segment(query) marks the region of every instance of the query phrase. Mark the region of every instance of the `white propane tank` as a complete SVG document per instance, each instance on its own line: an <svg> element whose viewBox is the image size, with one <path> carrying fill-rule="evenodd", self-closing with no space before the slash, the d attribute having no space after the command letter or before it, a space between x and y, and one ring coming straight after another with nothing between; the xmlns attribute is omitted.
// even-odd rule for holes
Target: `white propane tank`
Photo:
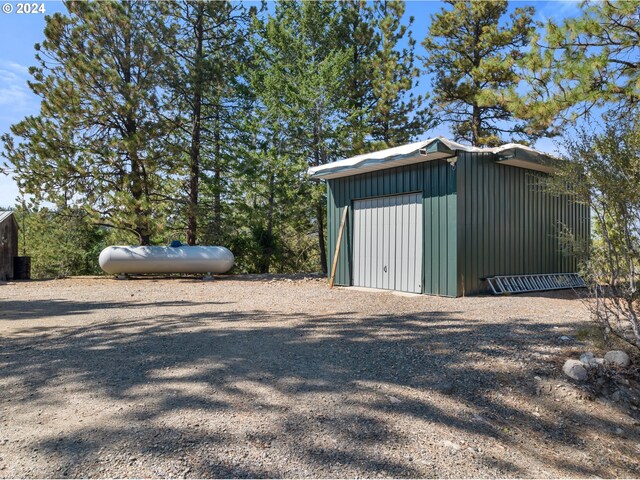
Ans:
<svg viewBox="0 0 640 480"><path fill-rule="evenodd" d="M180 246L176 247L154 246L111 246L104 249L99 255L99 265L107 274L140 274L163 273L205 273L219 274L227 272L233 267L234 257L231 251L224 247L218 246Z"/></svg>

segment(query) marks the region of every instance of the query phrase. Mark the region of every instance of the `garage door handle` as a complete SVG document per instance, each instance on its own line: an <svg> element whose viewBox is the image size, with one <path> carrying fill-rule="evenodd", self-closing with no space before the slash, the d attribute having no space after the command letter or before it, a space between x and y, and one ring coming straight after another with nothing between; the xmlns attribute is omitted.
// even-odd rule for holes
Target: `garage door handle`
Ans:
<svg viewBox="0 0 640 480"><path fill-rule="evenodd" d="M387 266L384 266L384 271L386 274L387 270Z"/></svg>

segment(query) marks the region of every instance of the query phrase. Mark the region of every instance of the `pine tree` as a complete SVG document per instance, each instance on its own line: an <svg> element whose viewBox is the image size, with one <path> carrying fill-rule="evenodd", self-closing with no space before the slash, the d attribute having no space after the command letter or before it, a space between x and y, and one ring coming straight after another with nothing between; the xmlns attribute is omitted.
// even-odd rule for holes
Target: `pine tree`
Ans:
<svg viewBox="0 0 640 480"><path fill-rule="evenodd" d="M347 0L340 3L340 35L342 47L349 50L349 60L346 65L346 72L343 91L349 102L350 114L345 128L349 131L344 146L347 155L356 155L370 150L369 146L371 129L369 119L376 104L376 98L373 87L374 69L374 57L380 47L381 39L379 34L376 30L376 21L373 7L363 0Z"/></svg>
<svg viewBox="0 0 640 480"><path fill-rule="evenodd" d="M638 105L640 98L640 0L603 1L582 3L583 12L581 16L566 19L560 26L552 21L547 23L544 40L538 33L533 40L531 50L526 58L527 78L530 87L527 96L520 99L517 113L531 121L538 129L548 129L550 133L556 134L564 127L575 122L576 118L588 116L595 107L615 106L624 115Z"/></svg>
<svg viewBox="0 0 640 480"><path fill-rule="evenodd" d="M436 125L435 119L424 105L427 98L413 93L418 84L420 71L415 64L415 43L410 28L414 21L411 17L406 25L401 22L406 8L404 2L397 0L383 0L372 5L360 0L341 2L341 46L350 51L343 90L349 101L350 115L347 121L345 150L350 156L379 148L385 148L405 143Z"/></svg>
<svg viewBox="0 0 640 480"><path fill-rule="evenodd" d="M414 20L412 16L406 26L400 22L405 11L405 2L396 0L383 0L375 4L376 8L377 29L380 37L380 44L371 61L372 88L374 99L374 105L369 119L371 136L376 145L382 148L387 148L406 143L416 136L435 126L434 118L428 109L422 106L426 99L420 95L416 96L412 91L418 84L419 70L415 65L415 58L414 54L415 44L410 28ZM399 46L406 37L407 47Z"/></svg>
<svg viewBox="0 0 640 480"><path fill-rule="evenodd" d="M47 278L72 275L93 275L102 273L98 263L98 257L101 250L107 246L107 230L94 224L86 213L82 210L38 208L27 208L24 204L16 209L16 217L19 223L21 239L20 254L31 256L31 278Z"/></svg>
<svg viewBox="0 0 640 480"><path fill-rule="evenodd" d="M170 134L171 123L163 117L159 90L162 84L158 70L163 61L163 51L148 35L149 18L155 10L143 2L99 2L66 2L68 14L57 13L47 19L44 42L36 47L39 66L31 69L33 77L29 87L42 99L40 114L26 118L11 128L14 137L4 135L4 155L13 165L16 179L22 192L56 204L60 208L82 206L100 223L133 232L143 246L149 244L164 222L167 192L166 174L172 170L163 139Z"/></svg>
<svg viewBox="0 0 640 480"><path fill-rule="evenodd" d="M223 178L229 155L224 158L230 144L225 137L234 129L235 118L242 95L239 78L239 66L246 57L246 34L253 10L247 9L241 4L227 1L207 2L189 0L164 4L168 19L167 25L158 25L157 32L161 32L160 39L170 52L165 68L169 103L179 110L183 118L177 144L182 154L187 158L184 189L187 193L184 203L187 244L192 245L197 243L199 218L206 216L207 209L199 208L202 195L201 184L204 179L205 202L208 190L212 190L213 204L213 236L210 232L208 237L219 237L222 223L222 199L225 189Z"/></svg>
<svg viewBox="0 0 640 480"><path fill-rule="evenodd" d="M350 51L340 48L340 22L335 3L330 1L296 3L283 1L276 5L275 15L266 20L263 30L263 49L262 58L266 61L259 68L265 72L264 86L259 99L268 111L273 112L272 122L278 122L287 137L283 144L291 157L303 159L306 167L327 163L345 156L342 149L347 131L344 127L349 116L349 101L342 92ZM322 269L326 272L327 264L324 236L325 195L323 187L315 186L309 193L307 200L313 209Z"/></svg>
<svg viewBox="0 0 640 480"><path fill-rule="evenodd" d="M239 246L241 268L260 273L270 273L298 268L317 268L317 264L312 266L303 259L297 259L305 255L304 248L309 245L309 232L312 228L310 220L313 214L307 202L299 201L311 195L312 185L304 180L307 163L305 159L296 155L288 145L289 138L277 112L260 103L245 122L245 132L252 135L251 142L240 142L248 147L240 153L242 158L240 174L234 179L232 191L234 203L234 225L238 233L231 242ZM262 72L257 71L249 77L252 86L258 86L263 78Z"/></svg>
<svg viewBox="0 0 640 480"><path fill-rule="evenodd" d="M533 7L516 8L510 16L510 22L504 23L508 5L506 0L489 1L485 0L459 1L446 0L452 8L443 8L441 12L433 16L428 35L422 43L427 52L424 62L426 68L433 76L433 99L443 121L451 123L455 140L475 145L495 145L512 139L533 140L538 133L515 119L509 105L515 87L521 81L517 71L517 63L524 55L522 50L527 46L534 32Z"/></svg>

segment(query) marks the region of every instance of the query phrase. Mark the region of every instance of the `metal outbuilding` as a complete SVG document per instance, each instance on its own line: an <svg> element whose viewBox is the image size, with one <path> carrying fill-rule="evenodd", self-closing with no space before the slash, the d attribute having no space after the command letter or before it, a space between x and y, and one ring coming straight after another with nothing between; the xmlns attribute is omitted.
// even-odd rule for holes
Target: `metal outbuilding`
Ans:
<svg viewBox="0 0 640 480"><path fill-rule="evenodd" d="M14 277L14 259L18 254L18 225L13 211L0 211L0 281L11 279Z"/></svg>
<svg viewBox="0 0 640 480"><path fill-rule="evenodd" d="M579 240L588 241L590 234L590 212L588 206L575 202L567 195L553 195L544 188L544 178L553 171L555 159L547 154L519 144L509 144L494 148L468 147L440 137L363 155L309 169L312 178L323 179L327 181L327 229L328 259L333 260L343 211L348 208L334 282L339 285L368 287L454 297L486 291L484 278L497 275L515 275L576 272L578 259L564 247L560 232L569 231Z"/></svg>

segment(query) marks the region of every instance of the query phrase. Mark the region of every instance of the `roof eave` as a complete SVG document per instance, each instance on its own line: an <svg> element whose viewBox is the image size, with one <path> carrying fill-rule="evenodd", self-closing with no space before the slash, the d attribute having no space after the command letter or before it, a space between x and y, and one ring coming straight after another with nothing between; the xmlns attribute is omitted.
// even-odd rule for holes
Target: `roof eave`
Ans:
<svg viewBox="0 0 640 480"><path fill-rule="evenodd" d="M373 171L418 163L448 158L452 157L456 155L456 151L450 149L440 140L437 139L407 154L388 157L380 159L369 159L355 165L350 165L342 167L338 167L328 170L316 172L309 175L314 179L322 179L326 180L361 174Z"/></svg>
<svg viewBox="0 0 640 480"><path fill-rule="evenodd" d="M510 166L532 170L550 174L555 172L558 160L550 156L528 150L517 148L513 148L500 153L499 158L496 163Z"/></svg>
<svg viewBox="0 0 640 480"><path fill-rule="evenodd" d="M311 179L326 180L367 173L374 171L418 163L451 158L457 156L460 152L481 153L490 153L496 155L496 163L552 174L559 159L527 147L514 144L508 144L501 147L490 148L468 147L442 138L434 138L429 140L408 145L357 156L341 161L310 168L309 172ZM382 155L388 150L392 150L391 155L387 156ZM413 149L408 151L405 147L409 147Z"/></svg>

